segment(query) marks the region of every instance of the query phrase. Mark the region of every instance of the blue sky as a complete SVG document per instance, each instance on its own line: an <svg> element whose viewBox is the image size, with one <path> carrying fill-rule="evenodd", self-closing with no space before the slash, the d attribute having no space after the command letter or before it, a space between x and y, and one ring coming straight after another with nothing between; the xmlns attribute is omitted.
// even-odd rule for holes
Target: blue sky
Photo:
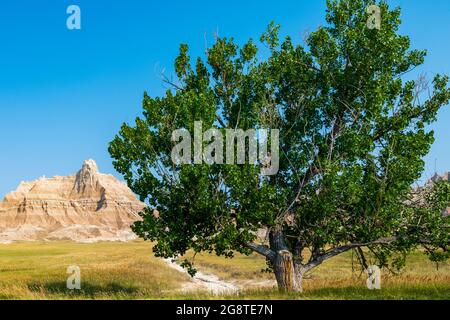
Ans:
<svg viewBox="0 0 450 320"><path fill-rule="evenodd" d="M95 0L17 0L1 2L0 8L0 198L12 190L23 180L31 180L43 176L74 174L84 159L92 158L96 160L102 172L115 173L107 149L108 143L118 131L122 122L130 122L140 113L143 90L154 96L162 94L165 89L160 77L162 70L169 76L173 74L172 64L181 42L190 43L192 56L203 55L206 42L211 44L215 30L222 36L233 36L240 44L250 37L257 39L270 21L274 20L282 25L282 33L299 39L305 31L314 30L324 22L325 0L229 1L149 1L139 0L117 1ZM439 72L450 74L450 0L394 0L388 2L403 8L401 33L411 36L413 47L429 49L427 62L418 72L424 72L430 77ZM450 170L450 152L448 146L450 127L450 108L446 107L439 115L439 120L433 127L436 132L436 142L427 158L426 175L433 174L436 158L438 171ZM66 8L72 4L80 5L82 13L82 29L71 31L66 28Z"/></svg>

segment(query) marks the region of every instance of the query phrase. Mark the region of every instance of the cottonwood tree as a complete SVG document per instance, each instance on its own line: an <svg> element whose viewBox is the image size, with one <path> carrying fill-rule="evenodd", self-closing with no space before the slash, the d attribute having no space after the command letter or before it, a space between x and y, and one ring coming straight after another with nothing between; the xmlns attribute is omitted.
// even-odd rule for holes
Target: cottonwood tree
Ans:
<svg viewBox="0 0 450 320"><path fill-rule="evenodd" d="M379 266L401 266L407 253L423 244L434 260L446 258L448 239L447 220L441 214L448 200L448 188L441 187L430 193L428 205L414 205L410 198L411 185L422 175L425 157L433 142L433 132L426 126L435 121L439 109L449 102L448 76L436 75L428 85L422 81L405 81L405 74L424 63L426 51L410 49L410 38L399 34L400 9L390 9L384 1L378 3L381 15L380 28L368 28L371 13L366 8L373 2L364 0L331 1L327 2L326 23L298 44L289 37L279 40L279 26L272 23L261 38L264 47L251 40L239 47L231 38L217 37L213 46L208 49L205 57L193 62L188 53L188 46L183 44L175 61L176 80L164 79L170 86L164 96L152 98L145 92L143 102L143 116L132 125L125 124L110 146L115 168L123 174L129 186L150 206L141 213L143 220L134 224L133 230L144 239L155 241L154 252L157 257L174 258L190 250L211 252L231 258L236 251L245 254L256 252L264 256L275 274L280 290L301 291L305 273L336 255L354 249L363 265L369 252ZM238 165L176 164L171 161L171 150L177 142L171 141L172 130L183 128L193 132L194 121L202 121L204 128L235 129L264 128L280 129L280 155L279 172L272 176L261 176L261 168L265 163ZM268 230L267 242L257 238L257 230ZM193 274L195 270L190 259L182 263Z"/></svg>

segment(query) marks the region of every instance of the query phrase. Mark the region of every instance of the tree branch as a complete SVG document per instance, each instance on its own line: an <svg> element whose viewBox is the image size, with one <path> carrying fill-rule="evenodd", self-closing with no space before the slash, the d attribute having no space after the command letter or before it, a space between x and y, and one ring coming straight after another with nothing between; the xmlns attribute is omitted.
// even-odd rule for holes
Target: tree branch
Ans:
<svg viewBox="0 0 450 320"><path fill-rule="evenodd" d="M253 243L246 243L245 246L258 253L262 255L272 261L274 260L276 255L274 251L273 251L268 247L267 246Z"/></svg>
<svg viewBox="0 0 450 320"><path fill-rule="evenodd" d="M366 247L372 245L388 245L398 240L398 237L394 236L392 237L381 238L377 240L372 242L362 243L353 243L346 245L334 248L327 251L323 254L315 258L307 264L307 271L317 266L326 260L345 252L352 249L357 248ZM431 241L425 239L417 241L420 244L430 244Z"/></svg>
<svg viewBox="0 0 450 320"><path fill-rule="evenodd" d="M306 173L300 178L301 182L294 192L295 196L288 200L288 207L282 212L281 217L285 217L283 216L288 213L294 205L298 199L302 190L306 184L308 184L319 172L319 170L311 165L310 165Z"/></svg>
<svg viewBox="0 0 450 320"><path fill-rule="evenodd" d="M216 118L220 125L224 128L226 128L226 126L222 119L218 114L216 117Z"/></svg>
<svg viewBox="0 0 450 320"><path fill-rule="evenodd" d="M356 248L365 247L370 245L374 245L378 244L385 245L389 244L397 240L397 237L390 237L388 238L382 238L378 240L372 242L364 243L354 243L334 248L329 250L322 255L318 256L309 263L308 262L307 269L309 270L317 266L326 260L345 252L352 249Z"/></svg>

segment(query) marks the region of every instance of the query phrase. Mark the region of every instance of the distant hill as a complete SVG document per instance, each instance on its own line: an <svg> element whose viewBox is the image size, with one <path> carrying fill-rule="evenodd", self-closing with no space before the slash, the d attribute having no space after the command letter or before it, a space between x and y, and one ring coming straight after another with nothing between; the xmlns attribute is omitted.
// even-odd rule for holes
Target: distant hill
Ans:
<svg viewBox="0 0 450 320"><path fill-rule="evenodd" d="M16 190L6 196L4 200L0 202L0 242L8 242L20 240L71 240L92 242L102 240L128 240L135 237L129 226L135 221L139 219L138 212L145 207L125 184L111 175L99 173L96 163L92 160L86 160L77 174L70 176L58 176L51 178L44 177L32 182L22 182Z"/></svg>
<svg viewBox="0 0 450 320"><path fill-rule="evenodd" d="M449 172L445 172L442 176L437 173L435 173L433 177L429 179L427 183L430 184L437 182L444 181L450 181L450 174Z"/></svg>
<svg viewBox="0 0 450 320"><path fill-rule="evenodd" d="M434 183L442 181L450 181L450 174L447 170L442 176L437 173L436 173L427 181L426 186L429 186L433 184ZM450 207L444 211L444 215L446 216L450 216Z"/></svg>

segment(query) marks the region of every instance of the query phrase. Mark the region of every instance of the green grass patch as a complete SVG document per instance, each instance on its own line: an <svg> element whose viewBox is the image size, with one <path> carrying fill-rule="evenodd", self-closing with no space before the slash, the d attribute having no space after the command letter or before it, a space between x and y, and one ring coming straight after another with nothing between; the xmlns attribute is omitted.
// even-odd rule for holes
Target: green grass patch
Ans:
<svg viewBox="0 0 450 320"><path fill-rule="evenodd" d="M305 294L281 294L271 284L274 275L260 272L265 266L265 260L257 255L246 256L238 255L232 260L207 254L197 255L195 261L198 270L207 273L213 273L223 280L235 283L244 289L236 294L215 296L203 291L186 293L181 291L183 284L190 280L188 276L171 268L163 261L153 256L151 243L136 240L128 243L110 242L87 244L68 242L24 242L5 245L0 245L0 299L306 299L419 299L450 300L450 267L448 263L439 265L439 269L418 251L408 258L407 266L400 275L382 274L382 289L378 291L368 290L365 285L366 276L352 271L352 261L350 253L333 258L309 274L304 281ZM82 290L70 290L66 289L67 267L75 264L81 268ZM253 283L266 283L265 287L253 287Z"/></svg>

